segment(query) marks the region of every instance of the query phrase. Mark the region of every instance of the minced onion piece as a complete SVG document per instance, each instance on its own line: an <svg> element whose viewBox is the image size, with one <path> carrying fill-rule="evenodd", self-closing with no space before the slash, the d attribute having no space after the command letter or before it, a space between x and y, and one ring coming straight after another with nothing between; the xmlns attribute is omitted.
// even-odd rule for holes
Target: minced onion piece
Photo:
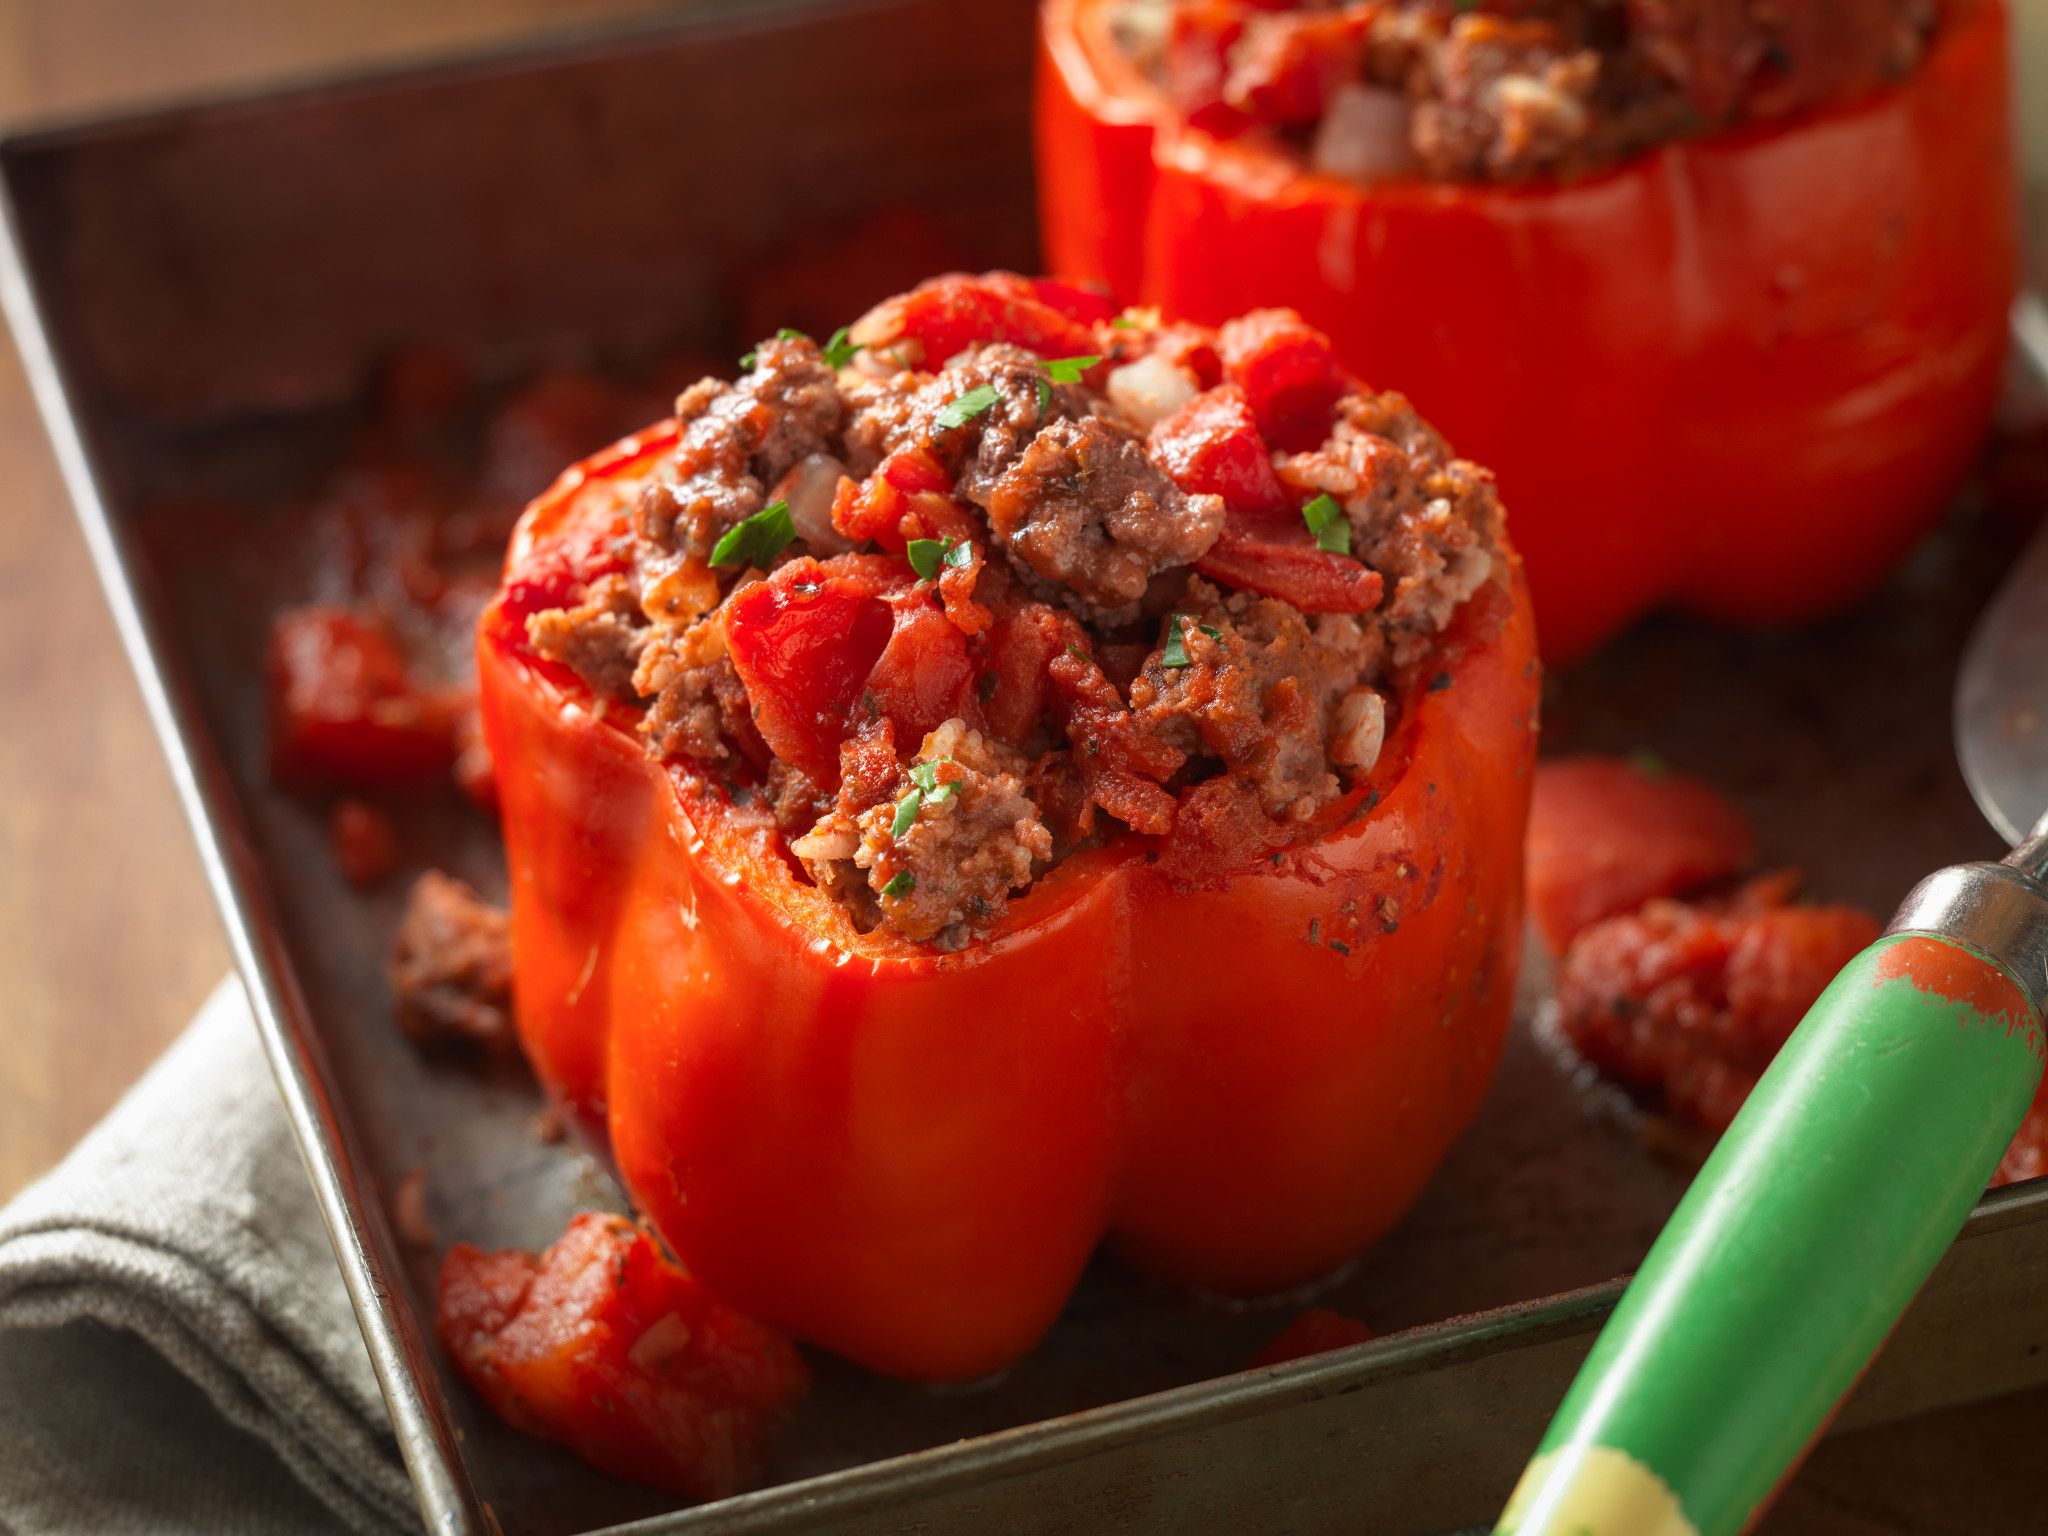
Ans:
<svg viewBox="0 0 2048 1536"><path fill-rule="evenodd" d="M1146 431L1199 394L1199 382L1192 374L1157 354L1149 354L1110 372L1105 382L1105 393L1113 405L1136 426Z"/></svg>
<svg viewBox="0 0 2048 1536"><path fill-rule="evenodd" d="M1338 706L1332 728L1331 755L1333 760L1356 775L1362 775L1373 769L1384 745L1386 718L1384 698L1372 689L1362 688L1349 693Z"/></svg>
<svg viewBox="0 0 2048 1536"><path fill-rule="evenodd" d="M832 524L831 513L839 481L846 471L838 459L823 453L813 453L794 465L776 485L774 495L786 503L794 531L812 553L821 557L849 551L855 546L839 534Z"/></svg>
<svg viewBox="0 0 2048 1536"><path fill-rule="evenodd" d="M1407 101L1398 91L1347 83L1332 93L1311 149L1311 161L1319 173L1363 183L1400 176L1415 170Z"/></svg>

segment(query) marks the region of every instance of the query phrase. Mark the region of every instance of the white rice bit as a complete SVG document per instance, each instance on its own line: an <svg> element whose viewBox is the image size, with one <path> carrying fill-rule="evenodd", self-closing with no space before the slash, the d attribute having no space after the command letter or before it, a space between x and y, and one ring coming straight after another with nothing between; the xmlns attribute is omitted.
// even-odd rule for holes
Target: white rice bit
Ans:
<svg viewBox="0 0 2048 1536"><path fill-rule="evenodd" d="M1147 430L1194 398L1199 392L1199 381L1193 374L1157 354L1149 354L1108 374L1104 391L1114 406L1139 429Z"/></svg>
<svg viewBox="0 0 2048 1536"><path fill-rule="evenodd" d="M1339 704L1333 724L1331 754L1333 760L1356 776L1363 776L1374 767L1384 746L1386 723L1385 700L1371 688L1361 688L1350 693Z"/></svg>
<svg viewBox="0 0 2048 1536"><path fill-rule="evenodd" d="M1368 182L1396 177L1412 172L1415 166L1410 137L1408 104L1402 94L1394 90L1349 83L1333 92L1312 147L1311 158L1316 169L1324 174L1351 181Z"/></svg>

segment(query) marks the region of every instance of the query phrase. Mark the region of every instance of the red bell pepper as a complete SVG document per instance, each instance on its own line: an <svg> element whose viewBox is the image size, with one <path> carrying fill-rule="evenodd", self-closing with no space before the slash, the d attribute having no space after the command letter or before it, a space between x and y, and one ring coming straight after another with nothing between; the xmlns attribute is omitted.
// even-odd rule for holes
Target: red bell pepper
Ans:
<svg viewBox="0 0 2048 1536"><path fill-rule="evenodd" d="M1049 0L1042 10L1037 134L1042 225L1051 268L1196 321L1216 322L1258 304L1293 304L1369 383L1398 385L1464 451L1495 469L1528 568L1546 657L1568 661L1660 604L1730 621L1779 623L1816 617L1865 591L1934 519L1985 433L1998 383L2016 260L2004 9L1998 0L1949 0L1927 56L1904 82L1822 112L1658 147L1605 172L1564 184L1455 184L1396 178L1365 187L1317 175L1265 133L1218 134L1181 118L1108 36L1113 0Z"/></svg>
<svg viewBox="0 0 2048 1536"><path fill-rule="evenodd" d="M770 1325L894 1375L971 1380L1016 1359L1047 1329L1100 1241L1168 1280L1249 1295L1326 1273L1388 1230L1480 1105L1509 1020L1521 933L1521 842L1529 795L1538 671L1518 562L1469 599L1395 701L1388 738L1372 771L1284 846L1231 844L1226 818L1194 865L1168 839L1125 831L1059 861L964 950L946 953L883 926L861 933L844 907L802 877L757 795L645 750L626 709L531 650L526 617L569 600L563 574L593 561L677 443L673 426L630 439L571 472L527 511L479 634L480 702L498 777L511 880L518 1029L550 1091L606 1132L632 1199L717 1296ZM905 722L958 714L999 731L1019 707L1089 711L1109 685L1061 615L1002 607L992 618L994 688L984 716L958 662L959 622L896 555L793 559L727 597L722 630L764 743L834 783L860 774ZM1142 755L1162 743L1105 733L1085 773L1130 780L1126 824L1172 824L1176 803ZM1019 290L1012 305L939 317L1071 349L1060 307ZM890 483L907 518L930 489L884 470L834 505L843 531ZM841 738L850 700L873 694L876 734ZM960 341L952 332L920 338L934 356Z"/></svg>

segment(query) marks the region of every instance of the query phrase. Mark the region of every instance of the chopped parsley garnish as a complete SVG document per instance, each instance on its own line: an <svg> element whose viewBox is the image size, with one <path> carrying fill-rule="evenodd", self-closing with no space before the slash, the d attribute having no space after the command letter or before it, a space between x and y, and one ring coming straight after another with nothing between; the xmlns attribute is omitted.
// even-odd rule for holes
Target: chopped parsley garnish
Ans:
<svg viewBox="0 0 2048 1536"><path fill-rule="evenodd" d="M1045 378L1041 378L1036 381L1038 415L1042 418L1050 407L1052 400L1052 390L1051 385Z"/></svg>
<svg viewBox="0 0 2048 1536"><path fill-rule="evenodd" d="M776 332L777 339L786 340L808 339L807 334L795 328L783 327ZM739 359L739 366L744 370L750 370L755 367L758 357L758 349L746 353Z"/></svg>
<svg viewBox="0 0 2048 1536"><path fill-rule="evenodd" d="M908 772L913 783L929 803L939 804L952 797L958 790L958 781L940 782L937 777L937 770L940 764L951 761L947 756L929 761L914 763Z"/></svg>
<svg viewBox="0 0 2048 1536"><path fill-rule="evenodd" d="M936 415L936 425L943 429L957 428L990 410L998 401L1000 393L991 385L984 384L971 389L942 407Z"/></svg>
<svg viewBox="0 0 2048 1536"><path fill-rule="evenodd" d="M732 526L718 539L711 553L711 564L716 567L739 563L763 566L794 539L795 532L787 501L778 500L762 510Z"/></svg>
<svg viewBox="0 0 2048 1536"><path fill-rule="evenodd" d="M940 782L937 777L938 765L951 759L943 757L931 761L914 763L908 772L914 786L898 801L891 825L891 838L900 838L909 831L924 804L939 805L952 798L958 791L958 781Z"/></svg>
<svg viewBox="0 0 2048 1536"><path fill-rule="evenodd" d="M1075 643L1069 642L1065 647L1067 654L1084 663L1091 663L1092 659L1087 652Z"/></svg>
<svg viewBox="0 0 2048 1536"><path fill-rule="evenodd" d="M1113 328L1129 330L1138 328L1138 322L1126 312L1115 317L1111 322Z"/></svg>
<svg viewBox="0 0 2048 1536"><path fill-rule="evenodd" d="M1166 633L1161 659L1162 665L1169 668L1184 668L1192 664L1184 645L1184 625L1191 620L1191 616L1180 612L1170 613L1166 622ZM1221 641L1223 637L1220 630L1208 624L1198 624L1198 628L1212 639Z"/></svg>
<svg viewBox="0 0 2048 1536"><path fill-rule="evenodd" d="M1078 383L1086 370L1104 361L1099 354L1044 361L1043 366L1046 377L1055 383Z"/></svg>
<svg viewBox="0 0 2048 1536"><path fill-rule="evenodd" d="M955 538L949 537L943 540L915 539L908 542L906 552L909 562L923 580L936 580L943 566L962 570L972 562L972 545Z"/></svg>
<svg viewBox="0 0 2048 1536"><path fill-rule="evenodd" d="M892 838L901 838L912 826L921 807L923 796L922 789L913 788L904 795L897 805L890 829Z"/></svg>
<svg viewBox="0 0 2048 1536"><path fill-rule="evenodd" d="M881 895L889 897L900 897L906 895L916 888L916 877L907 870L900 872L890 879L881 889Z"/></svg>
<svg viewBox="0 0 2048 1536"><path fill-rule="evenodd" d="M845 368L857 353L864 350L865 344L851 343L848 338L848 329L843 326L836 330L821 349L821 356L826 365L836 370Z"/></svg>
<svg viewBox="0 0 2048 1536"><path fill-rule="evenodd" d="M1351 553L1352 528L1349 520L1339 503L1327 493L1318 495L1302 508L1302 518L1315 537L1317 549L1347 555Z"/></svg>

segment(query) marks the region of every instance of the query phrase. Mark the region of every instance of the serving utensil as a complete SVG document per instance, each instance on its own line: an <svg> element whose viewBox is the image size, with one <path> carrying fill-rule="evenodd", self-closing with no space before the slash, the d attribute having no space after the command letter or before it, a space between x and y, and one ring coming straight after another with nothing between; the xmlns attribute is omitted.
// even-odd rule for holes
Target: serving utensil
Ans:
<svg viewBox="0 0 2048 1536"><path fill-rule="evenodd" d="M1843 969L1791 1036L1693 1182L1594 1345L1495 1529L1504 1536L1729 1536L1750 1526L1853 1385L1954 1238L1997 1167L2042 1081L2048 985L2048 526L2044 526L1981 618L1958 677L1955 723L1959 758L1977 804L2014 849L2003 862L1956 865L1929 876L1905 899L1883 937ZM2029 295L2014 310L2018 354L2048 383L2048 310Z"/></svg>

